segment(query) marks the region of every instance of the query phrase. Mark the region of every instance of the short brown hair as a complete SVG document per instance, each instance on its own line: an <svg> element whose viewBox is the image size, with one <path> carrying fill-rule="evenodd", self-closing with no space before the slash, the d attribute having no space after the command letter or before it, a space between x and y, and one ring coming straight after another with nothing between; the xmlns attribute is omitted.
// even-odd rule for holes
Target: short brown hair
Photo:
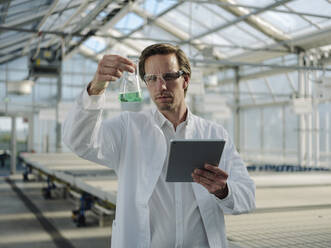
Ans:
<svg viewBox="0 0 331 248"><path fill-rule="evenodd" d="M179 70L183 71L185 75L191 76L191 69L189 61L187 57L183 51L178 47L168 43L157 43L159 44L154 44L147 47L143 50L139 58L139 73L142 80L144 80L145 72L145 61L150 57L154 55L163 55L174 54L176 55L179 66ZM187 87L184 91L186 95Z"/></svg>

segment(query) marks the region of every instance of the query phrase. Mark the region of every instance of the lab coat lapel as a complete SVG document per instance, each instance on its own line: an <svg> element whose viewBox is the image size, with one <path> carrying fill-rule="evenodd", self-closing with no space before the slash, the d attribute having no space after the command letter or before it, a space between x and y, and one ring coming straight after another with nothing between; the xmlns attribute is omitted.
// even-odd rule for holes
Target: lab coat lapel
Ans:
<svg viewBox="0 0 331 248"><path fill-rule="evenodd" d="M144 202L148 202L155 188L157 181L159 178L161 174L162 168L164 164L164 160L166 159L166 145L165 138L162 131L156 123L155 123L152 128L151 132L154 132L151 137L155 137L154 140L153 144L155 147L154 152L150 154L148 158L148 162L150 165L145 172L144 185L145 193L146 191Z"/></svg>

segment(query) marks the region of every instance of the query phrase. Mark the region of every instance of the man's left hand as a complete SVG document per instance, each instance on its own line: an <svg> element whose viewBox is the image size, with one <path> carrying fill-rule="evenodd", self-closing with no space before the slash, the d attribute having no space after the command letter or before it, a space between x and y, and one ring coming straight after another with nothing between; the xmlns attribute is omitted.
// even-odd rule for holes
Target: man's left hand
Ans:
<svg viewBox="0 0 331 248"><path fill-rule="evenodd" d="M211 165L206 163L204 166L204 169L195 169L192 174L193 181L200 184L206 188L210 193L221 199L225 198L228 194L228 190L227 181L228 175L227 173L216 166Z"/></svg>

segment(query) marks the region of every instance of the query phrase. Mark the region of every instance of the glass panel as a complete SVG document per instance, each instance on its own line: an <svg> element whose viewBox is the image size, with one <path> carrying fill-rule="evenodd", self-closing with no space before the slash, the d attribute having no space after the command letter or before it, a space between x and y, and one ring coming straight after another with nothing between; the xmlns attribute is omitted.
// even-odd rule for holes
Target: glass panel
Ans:
<svg viewBox="0 0 331 248"><path fill-rule="evenodd" d="M277 94L281 94L278 96L276 96L276 99L279 100L289 100L291 95L294 93L289 84L289 82L286 76L287 75L281 74L277 75L275 75L267 78L273 93ZM284 96L279 96L282 95L283 95L284 93Z"/></svg>
<svg viewBox="0 0 331 248"><path fill-rule="evenodd" d="M277 13L272 11L268 11L259 15L259 18L260 17L268 22L278 29L282 31L287 34L290 34L294 32L304 28L311 27L311 24L310 24L306 21L300 17L295 15L284 13Z"/></svg>
<svg viewBox="0 0 331 248"><path fill-rule="evenodd" d="M172 11L166 15L170 16L167 18L177 25L181 25L182 29L186 31L184 32L190 33L194 36L205 33L214 28L224 24L227 21L221 16L227 16L228 18L228 13L224 10L220 8L215 5L208 4L186 3L175 9L178 11ZM177 22L178 18L180 20L184 15L186 20L179 21ZM213 10L212 7L216 7L218 11ZM231 15L229 19L235 18Z"/></svg>
<svg viewBox="0 0 331 248"><path fill-rule="evenodd" d="M247 33L235 26L231 26L218 32L216 33L219 34L221 36L226 37L233 43L239 45L246 45L254 43L258 42L257 41L256 39L249 35Z"/></svg>
<svg viewBox="0 0 331 248"><path fill-rule="evenodd" d="M89 38L83 43L87 48L91 49L96 53L100 52L101 51L106 47L105 40L103 38L95 37L90 37L92 38Z"/></svg>
<svg viewBox="0 0 331 248"><path fill-rule="evenodd" d="M167 41L179 41L179 39L173 35L169 33L155 25L150 25L146 26L140 31L136 33L134 33L133 37L145 37L148 41L148 38L153 39L158 38L156 39L161 40L163 39ZM150 42L150 44L156 43L154 42Z"/></svg>
<svg viewBox="0 0 331 248"><path fill-rule="evenodd" d="M201 23L189 19L189 15L184 12L175 10L167 13L163 18L168 22L183 31L184 33L191 34L194 36L199 33L204 32L206 31L205 27L201 25Z"/></svg>
<svg viewBox="0 0 331 248"><path fill-rule="evenodd" d="M216 45L214 46L216 47L214 48L222 50L227 48L226 47L222 47L222 45L227 46L229 46L234 45L226 38L228 37L223 37L218 34L214 33L207 35L201 38L201 41L204 41L202 42L208 44L212 45ZM219 46L219 47L216 46L220 45ZM233 49L232 47L231 49Z"/></svg>
<svg viewBox="0 0 331 248"><path fill-rule="evenodd" d="M115 28L116 29L120 31L122 33L127 34L131 32L133 30L139 27L144 23L144 19L134 13L131 12L126 15L118 22L116 23Z"/></svg>
<svg viewBox="0 0 331 248"><path fill-rule="evenodd" d="M257 79L246 81L246 82L249 86L250 91L255 98L255 99L257 103L263 102L267 102L272 101L272 98L269 91L267 86L264 81L263 78L259 78ZM249 94L249 91L247 87L246 94Z"/></svg>
<svg viewBox="0 0 331 248"><path fill-rule="evenodd" d="M49 8L50 5L49 5L47 0L42 0L38 1L28 1L30 2L25 4L13 5L11 4L9 9L8 10L6 20L7 23L14 21L15 21L19 18L24 18L29 17L35 13L37 13L45 10Z"/></svg>
<svg viewBox="0 0 331 248"><path fill-rule="evenodd" d="M234 101L234 85L232 84L229 84L221 86L219 91L221 96L221 97L225 96L229 103L230 103Z"/></svg>
<svg viewBox="0 0 331 248"><path fill-rule="evenodd" d="M294 114L293 113L292 109L290 107L286 107L285 112L285 128L286 140L285 145L286 149L286 153L290 155L297 152L298 136L298 116Z"/></svg>
<svg viewBox="0 0 331 248"><path fill-rule="evenodd" d="M253 102L253 101L249 93L248 94L249 90L247 86L246 82L243 82L239 84L240 94L239 99L240 97L240 103L243 104L252 104Z"/></svg>
<svg viewBox="0 0 331 248"><path fill-rule="evenodd" d="M40 78L34 87L36 87L36 102L42 102L52 105L52 101L49 100L55 100L57 85L56 87L56 83L55 79Z"/></svg>
<svg viewBox="0 0 331 248"><path fill-rule="evenodd" d="M265 108L263 109L264 113L263 115L264 135L264 147L266 155L271 155L275 156L276 153L273 151L281 151L282 149L282 113L281 108L277 107L270 107L269 108Z"/></svg>
<svg viewBox="0 0 331 248"><path fill-rule="evenodd" d="M169 8L177 3L177 0L167 1L160 1L150 0L141 1L144 2L140 4L140 8L141 7L145 10L154 15L157 15Z"/></svg>
<svg viewBox="0 0 331 248"><path fill-rule="evenodd" d="M11 69L16 70L20 70L26 73L27 73L28 65L27 66L28 60L29 59L25 56L23 57L22 57L8 63L8 67L9 71Z"/></svg>
<svg viewBox="0 0 331 248"><path fill-rule="evenodd" d="M119 43L115 43L117 44L110 48L110 50L105 51L104 55L105 54L109 53L116 54L126 57L129 56L138 56L139 54L136 50L124 44Z"/></svg>
<svg viewBox="0 0 331 248"><path fill-rule="evenodd" d="M288 77L288 79L292 82L292 86L293 86L295 91L297 92L298 90L298 72L296 71L292 72L287 73Z"/></svg>
<svg viewBox="0 0 331 248"><path fill-rule="evenodd" d="M42 27L42 30L57 30L61 31L63 26L70 17L75 13L77 9L75 8L76 9L71 9L63 11L58 14L54 14L48 17ZM81 17L79 16L74 19L78 19L77 18L81 19ZM73 21L72 19L71 23Z"/></svg>
<svg viewBox="0 0 331 248"><path fill-rule="evenodd" d="M298 0L296 1L292 1L286 4L288 6L296 11L301 12L305 12L315 14L330 16L331 8L331 6L330 1L322 0L314 0L312 4L312 1L310 0Z"/></svg>
<svg viewBox="0 0 331 248"><path fill-rule="evenodd" d="M259 47L265 44L266 43L270 43L274 42L274 40L268 37L268 36L261 32L244 22L242 22L235 25L243 31L246 32L255 39L258 40L255 42L250 44L246 44L246 46Z"/></svg>
<svg viewBox="0 0 331 248"><path fill-rule="evenodd" d="M244 111L245 115L244 124L245 122L245 128L242 130L245 130L245 137L246 151L252 151L253 154L259 154L259 153L261 146L261 131L260 133L261 127L261 114L260 109L250 109ZM253 131L248 131L251 130Z"/></svg>

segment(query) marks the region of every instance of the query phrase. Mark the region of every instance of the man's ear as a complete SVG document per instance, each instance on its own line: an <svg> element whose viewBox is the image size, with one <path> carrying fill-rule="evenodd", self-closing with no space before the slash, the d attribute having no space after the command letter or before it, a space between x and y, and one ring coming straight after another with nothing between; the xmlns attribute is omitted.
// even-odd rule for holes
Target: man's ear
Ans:
<svg viewBox="0 0 331 248"><path fill-rule="evenodd" d="M189 75L183 75L184 80L183 89L186 89L188 87L190 79Z"/></svg>

